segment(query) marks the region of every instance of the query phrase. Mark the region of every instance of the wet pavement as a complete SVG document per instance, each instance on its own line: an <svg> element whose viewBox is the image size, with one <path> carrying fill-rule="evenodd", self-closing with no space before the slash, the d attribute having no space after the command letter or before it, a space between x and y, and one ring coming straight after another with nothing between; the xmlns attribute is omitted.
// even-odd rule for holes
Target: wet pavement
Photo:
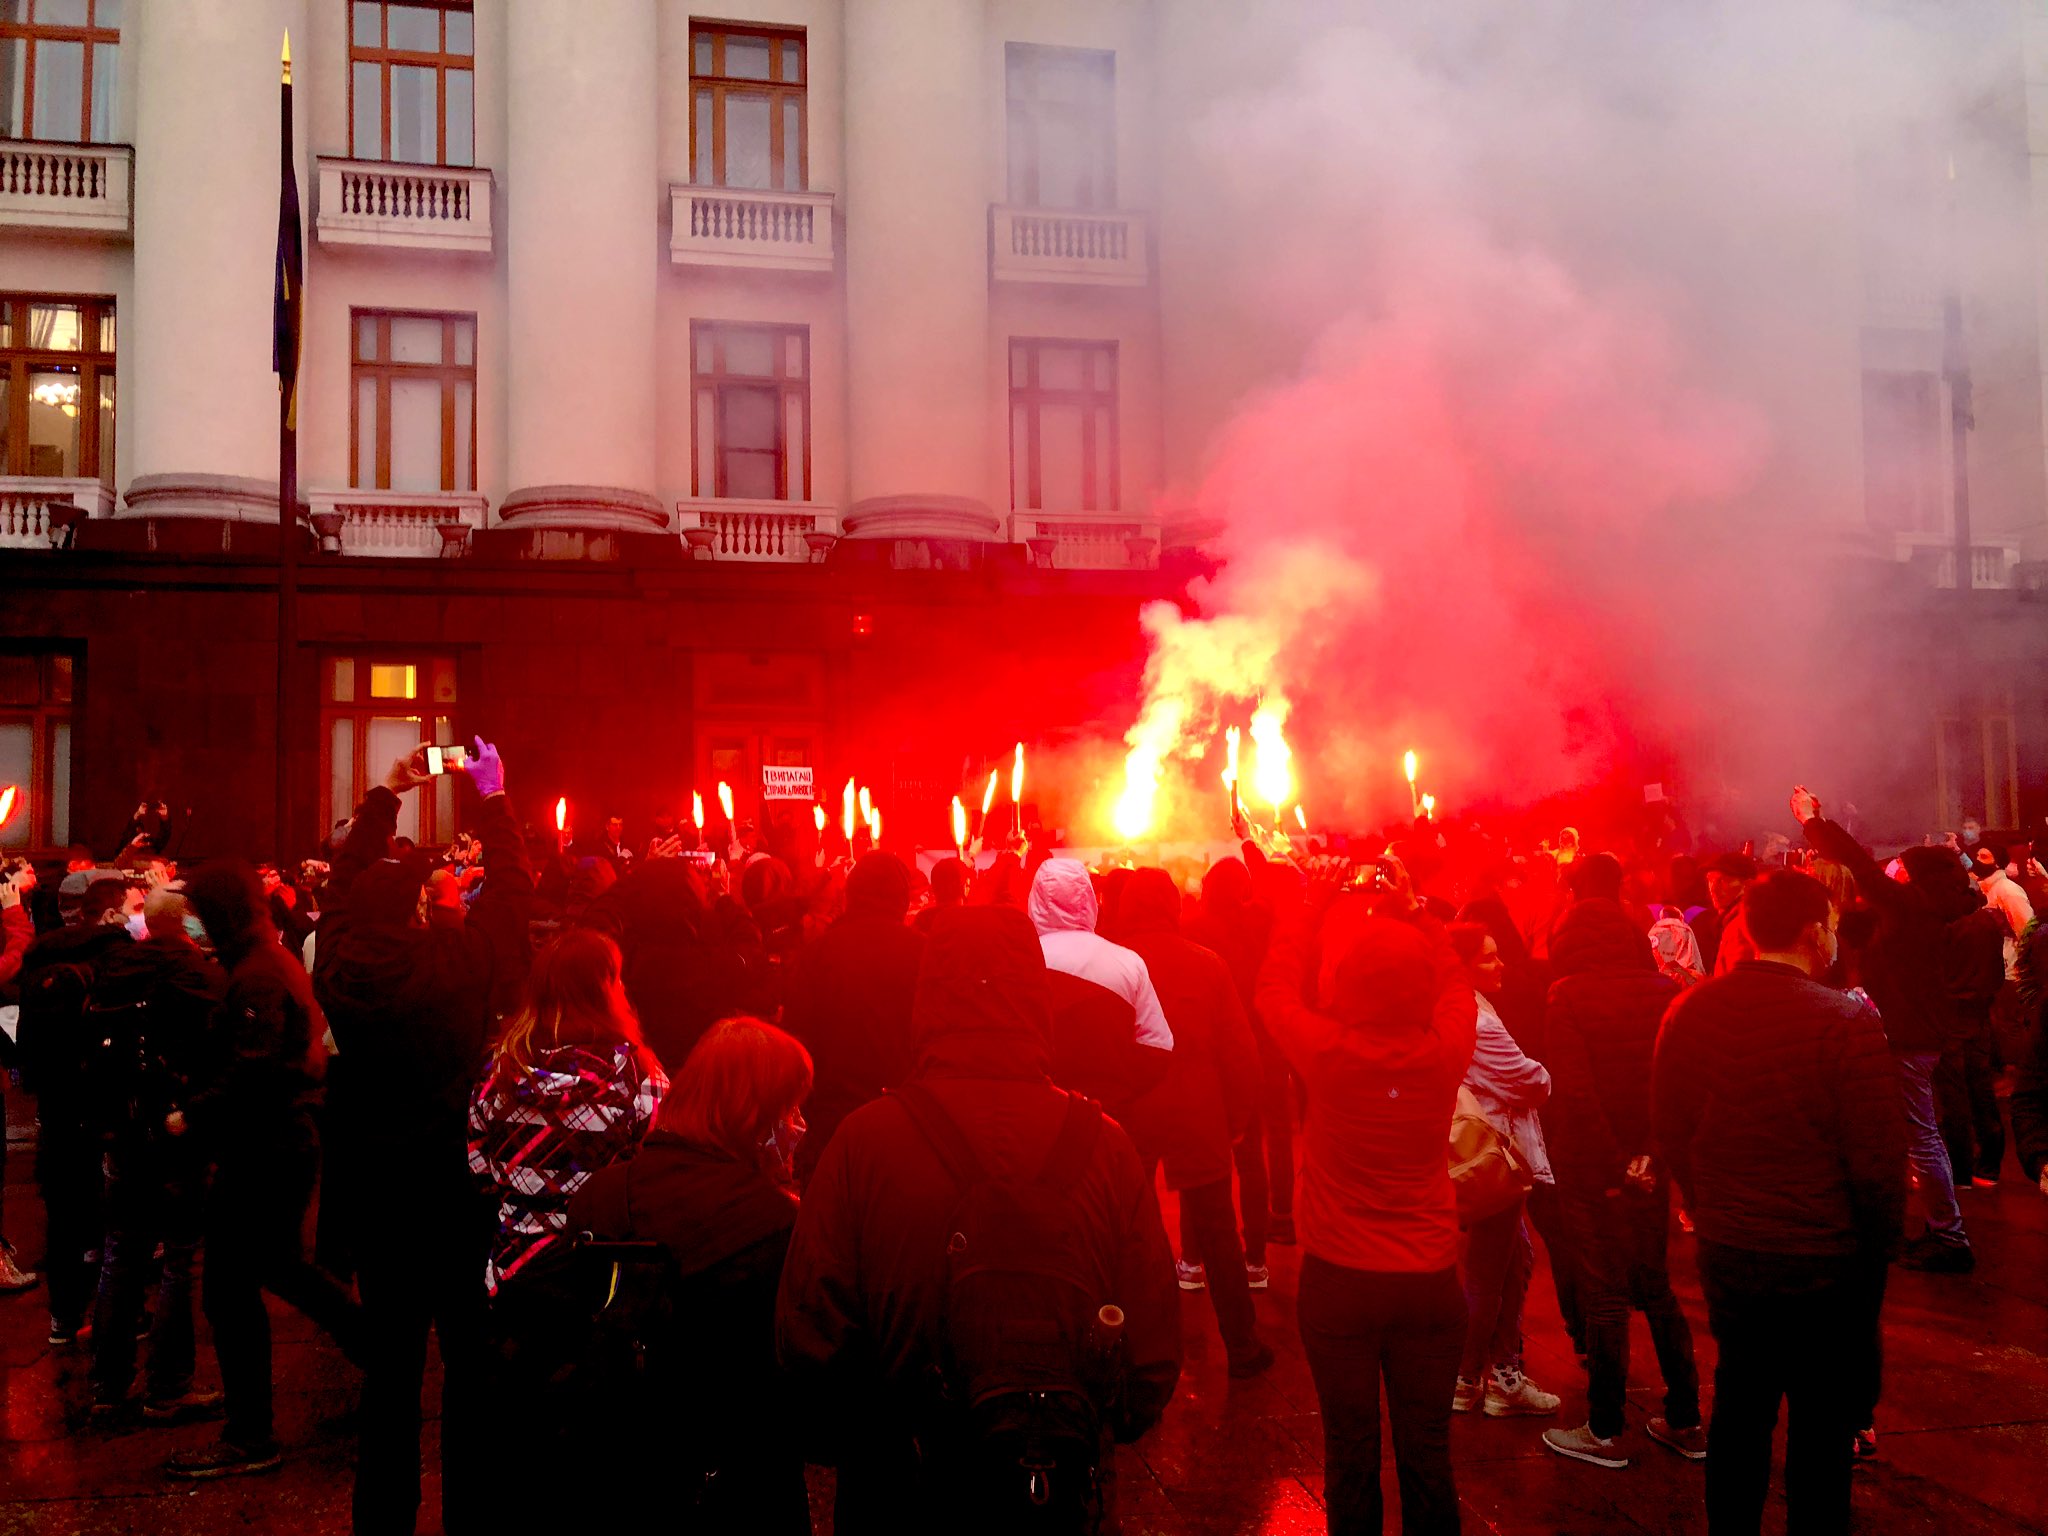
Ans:
<svg viewBox="0 0 2048 1536"><path fill-rule="evenodd" d="M1981 1265L1972 1277L1894 1273L1885 1311L1886 1374L1878 1459L1856 1471L1858 1531L2014 1536L2048 1530L2048 1202L2009 1165L2003 1187L1963 1197ZM345 1532L347 1526L358 1374L296 1313L273 1300L278 1430L289 1457L279 1471L192 1487L162 1476L165 1456L209 1441L213 1425L88 1427L87 1350L50 1347L41 1291L0 1299L0 1536L97 1536L101 1533ZM1180 1391L1159 1429L1119 1457L1118 1482L1125 1531L1140 1533L1322 1532L1322 1443L1316 1401L1292 1322L1298 1248L1272 1250L1272 1290L1256 1298L1262 1328L1280 1358L1265 1378L1232 1384L1205 1296L1182 1295L1188 1360ZM1618 1472L1566 1461L1541 1448L1543 1426L1583 1422L1585 1381L1560 1327L1541 1258L1528 1305L1528 1372L1566 1400L1556 1420L1459 1418L1452 1430L1467 1533L1703 1533L1700 1468L1643 1439L1638 1427L1662 1397L1645 1329L1637 1323L1629 1407L1636 1461ZM26 1146L9 1147L5 1225L27 1259L39 1258L42 1224ZM1714 1360L1687 1239L1674 1235L1673 1270L1697 1339L1703 1376ZM813 1472L819 1531L829 1531L829 1473ZM439 1532L438 1491L430 1473L420 1531ZM1398 1528L1391 1460L1384 1469L1390 1530ZM1783 1531L1783 1504L1775 1502L1764 1529ZM218 1381L204 1341L200 1380ZM428 1424L427 1464L433 1466L435 1425Z"/></svg>

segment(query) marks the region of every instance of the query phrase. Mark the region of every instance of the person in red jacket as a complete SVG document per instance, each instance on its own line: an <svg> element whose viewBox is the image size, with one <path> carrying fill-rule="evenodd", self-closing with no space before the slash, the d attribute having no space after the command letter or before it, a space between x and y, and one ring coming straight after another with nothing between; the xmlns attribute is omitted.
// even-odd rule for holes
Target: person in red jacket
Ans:
<svg viewBox="0 0 2048 1536"><path fill-rule="evenodd" d="M1161 1147L1168 1186L1180 1195L1183 1227L1193 1239L1191 1258L1212 1301L1228 1353L1232 1377L1252 1377L1272 1366L1274 1355L1258 1336L1250 1293L1252 1279L1240 1244L1231 1196L1232 1145L1252 1124L1260 1067L1250 1028L1223 959L1180 934L1180 894L1164 869L1135 870L1124 889L1120 905L1122 941L1144 961L1176 1041L1166 1081L1135 1103L1130 1117L1140 1143ZM1179 1267L1183 1289L1192 1289L1185 1260ZM1257 1281L1260 1290L1269 1282L1262 1265Z"/></svg>
<svg viewBox="0 0 2048 1536"><path fill-rule="evenodd" d="M933 1385L947 1270L946 1223L960 1195L955 1177L902 1103L893 1094L858 1108L843 1122L807 1187L782 1273L776 1311L777 1354L789 1383L788 1401L806 1413L810 1457L839 1467L835 1528L844 1531L903 1531L949 1528L954 1511L929 1507L952 1469L921 1459L917 1430L944 1412ZM1032 925L1015 907L967 907L933 924L913 1012L920 1056L910 1084L926 1087L993 1179L1032 1177L1044 1167L1069 1113L1069 1095L1048 1080L1048 974ZM1179 1305L1168 1244L1150 1184L1128 1135L1107 1119L1100 1124L1085 1171L1070 1192L1077 1246L1093 1270L1092 1288L1124 1310L1125 1379L1114 1432L1128 1442L1156 1423L1178 1380L1181 1354Z"/></svg>
<svg viewBox="0 0 2048 1536"><path fill-rule="evenodd" d="M1451 1407L1464 1338L1466 1305L1457 1270L1459 1226L1446 1149L1457 1092L1473 1054L1477 1013L1475 996L1441 927L1415 901L1405 870L1387 860L1393 890L1330 910L1348 878L1348 867L1325 868L1302 892L1290 871L1273 868L1275 931L1258 990L1260 1016L1308 1089L1295 1217L1303 1256L1297 1318L1324 1420L1328 1528L1335 1534L1382 1529L1379 1401L1384 1381L1399 1476L1403 1531L1412 1536L1454 1536L1461 1526L1449 1451ZM1319 974L1309 964L1320 932L1323 956Z"/></svg>

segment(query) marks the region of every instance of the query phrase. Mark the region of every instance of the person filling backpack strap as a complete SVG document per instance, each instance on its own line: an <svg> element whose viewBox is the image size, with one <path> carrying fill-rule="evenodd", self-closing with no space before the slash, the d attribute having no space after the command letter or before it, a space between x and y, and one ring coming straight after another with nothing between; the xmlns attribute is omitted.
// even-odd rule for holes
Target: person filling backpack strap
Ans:
<svg viewBox="0 0 2048 1536"><path fill-rule="evenodd" d="M974 1509L986 1530L1092 1532L1101 1520L1103 1442L1114 1385L1113 1353L1096 1324L1107 1303L1070 1213L1073 1192L1092 1162L1103 1116L1098 1104L1070 1094L1062 1124L1043 1167L1029 1180L992 1177L957 1124L925 1085L912 1083L894 1094L960 1190L947 1224L945 1297L940 1320L940 1421L935 1427L940 1476L956 1483L961 1507Z"/></svg>

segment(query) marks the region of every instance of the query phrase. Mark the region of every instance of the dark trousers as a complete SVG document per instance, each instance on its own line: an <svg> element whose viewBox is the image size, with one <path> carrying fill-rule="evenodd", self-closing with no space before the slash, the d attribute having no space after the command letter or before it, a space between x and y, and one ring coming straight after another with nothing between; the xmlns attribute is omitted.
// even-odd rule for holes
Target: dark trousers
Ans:
<svg viewBox="0 0 2048 1536"><path fill-rule="evenodd" d="M421 1408L429 1332L434 1334L443 1368L441 1435L443 1529L455 1536L476 1528L480 1515L479 1480L487 1471L480 1459L489 1315L484 1273L493 1212L469 1185L459 1163L433 1187L383 1190L374 1206L347 1221L363 1307L364 1371L352 1525L358 1536L394 1532L411 1536L421 1499Z"/></svg>
<svg viewBox="0 0 2048 1536"><path fill-rule="evenodd" d="M183 1148L144 1144L111 1150L106 1158L106 1226L94 1316L92 1379L97 1400L114 1404L126 1400L134 1373L137 1325L141 1317L155 1249L161 1243L163 1254L155 1312L149 1336L146 1394L152 1402L176 1398L191 1386L195 1362L194 1279L204 1217L205 1165Z"/></svg>
<svg viewBox="0 0 2048 1536"><path fill-rule="evenodd" d="M1788 1531L1804 1536L1838 1536L1850 1528L1852 1448L1870 1345L1881 1306L1886 1272L1882 1262L1855 1256L1812 1256L1756 1253L1702 1242L1697 1245L1700 1271L1719 1354L1706 1474L1706 1503L1710 1536L1753 1536L1759 1529L1769 1486L1772 1442L1781 1400L1788 1405L1785 1472Z"/></svg>
<svg viewBox="0 0 2048 1536"><path fill-rule="evenodd" d="M98 1254L104 1237L102 1153L98 1137L68 1114L45 1112L38 1139L35 1171L46 1215L46 1256L42 1265L52 1323L72 1330L83 1324L94 1299L98 1278Z"/></svg>
<svg viewBox="0 0 2048 1536"><path fill-rule="evenodd" d="M1253 1265L1265 1265L1270 1229L1269 1195L1261 1130L1257 1119L1232 1148L1233 1164L1237 1180L1239 1216L1233 1219L1241 1221L1243 1261ZM1200 1247L1184 1197L1179 1214L1180 1253L1191 1258L1198 1255Z"/></svg>
<svg viewBox="0 0 2048 1536"><path fill-rule="evenodd" d="M1615 1196L1568 1181L1562 1196L1564 1217L1578 1256L1589 1362L1589 1425L1595 1434L1610 1438L1622 1431L1630 1355L1631 1312L1644 1313L1665 1385L1664 1416L1674 1428L1693 1428L1700 1423L1699 1381L1690 1326L1672 1289L1667 1265L1669 1190L1662 1184L1650 1195L1627 1187Z"/></svg>
<svg viewBox="0 0 2048 1536"><path fill-rule="evenodd" d="M1347 1269L1310 1254L1302 1263L1297 1311L1300 1331L1324 1421L1327 1527L1332 1536L1376 1536L1383 1530L1383 1497L1380 1482L1380 1396L1383 1383L1394 1448L1404 1536L1458 1536L1460 1519L1449 1450L1451 1402L1465 1329L1465 1304L1455 1268L1417 1274Z"/></svg>
<svg viewBox="0 0 2048 1536"><path fill-rule="evenodd" d="M337 1283L305 1260L301 1230L311 1199L318 1166L317 1140L308 1119L276 1143L258 1150L238 1148L220 1161L208 1206L202 1303L213 1333L226 1399L225 1439L238 1446L257 1449L272 1443L271 1329L262 1294L267 1290L287 1301L332 1335L351 1359L362 1359L361 1310Z"/></svg>
<svg viewBox="0 0 2048 1536"><path fill-rule="evenodd" d="M1561 1317L1576 1352L1585 1354L1585 1328L1578 1275L1578 1260L1565 1223L1557 1185L1537 1182L1528 1193L1525 1212L1528 1224L1542 1240Z"/></svg>
<svg viewBox="0 0 2048 1536"><path fill-rule="evenodd" d="M1256 1354L1261 1347L1231 1197L1231 1182L1228 1178L1179 1192L1183 1230L1193 1238L1192 1254L1204 1266L1208 1292L1230 1360L1239 1363Z"/></svg>
<svg viewBox="0 0 2048 1536"><path fill-rule="evenodd" d="M1262 1072L1262 1089L1258 1132L1263 1138L1266 1208L1272 1215L1292 1218L1294 1181L1293 1127L1296 1110L1296 1081L1281 1050L1262 1029L1255 1030Z"/></svg>
<svg viewBox="0 0 2048 1536"><path fill-rule="evenodd" d="M1966 1186L1974 1175L1996 1179L2004 1156L2005 1134L1995 1089L1997 1073L1993 1060L1993 1025L1988 1007L1970 1007L1966 1032L1945 1047L1934 1078L1941 1130L1957 1186Z"/></svg>
<svg viewBox="0 0 2048 1536"><path fill-rule="evenodd" d="M1468 1230L1462 1276L1468 1318L1459 1373L1466 1381L1480 1381L1489 1365L1519 1365L1522 1351L1522 1318L1529 1280L1533 1271L1533 1252L1524 1222L1524 1204L1519 1201L1509 1209L1474 1223Z"/></svg>

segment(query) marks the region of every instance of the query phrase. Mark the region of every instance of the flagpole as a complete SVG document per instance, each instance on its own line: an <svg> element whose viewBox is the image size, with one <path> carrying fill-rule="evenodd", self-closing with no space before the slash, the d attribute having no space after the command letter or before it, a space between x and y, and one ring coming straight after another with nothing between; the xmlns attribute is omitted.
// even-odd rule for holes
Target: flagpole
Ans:
<svg viewBox="0 0 2048 1536"><path fill-rule="evenodd" d="M280 130L280 208L278 305L291 307L291 335L287 352L283 337L276 337L278 355L273 359L279 373L279 571L277 625L274 855L281 867L290 856L292 743L290 679L295 648L298 558L296 421L295 414L298 365L298 293L286 289L302 282L301 271L288 271L285 220L297 223L291 71L287 30L281 54ZM291 254L302 261L297 228L292 229Z"/></svg>

